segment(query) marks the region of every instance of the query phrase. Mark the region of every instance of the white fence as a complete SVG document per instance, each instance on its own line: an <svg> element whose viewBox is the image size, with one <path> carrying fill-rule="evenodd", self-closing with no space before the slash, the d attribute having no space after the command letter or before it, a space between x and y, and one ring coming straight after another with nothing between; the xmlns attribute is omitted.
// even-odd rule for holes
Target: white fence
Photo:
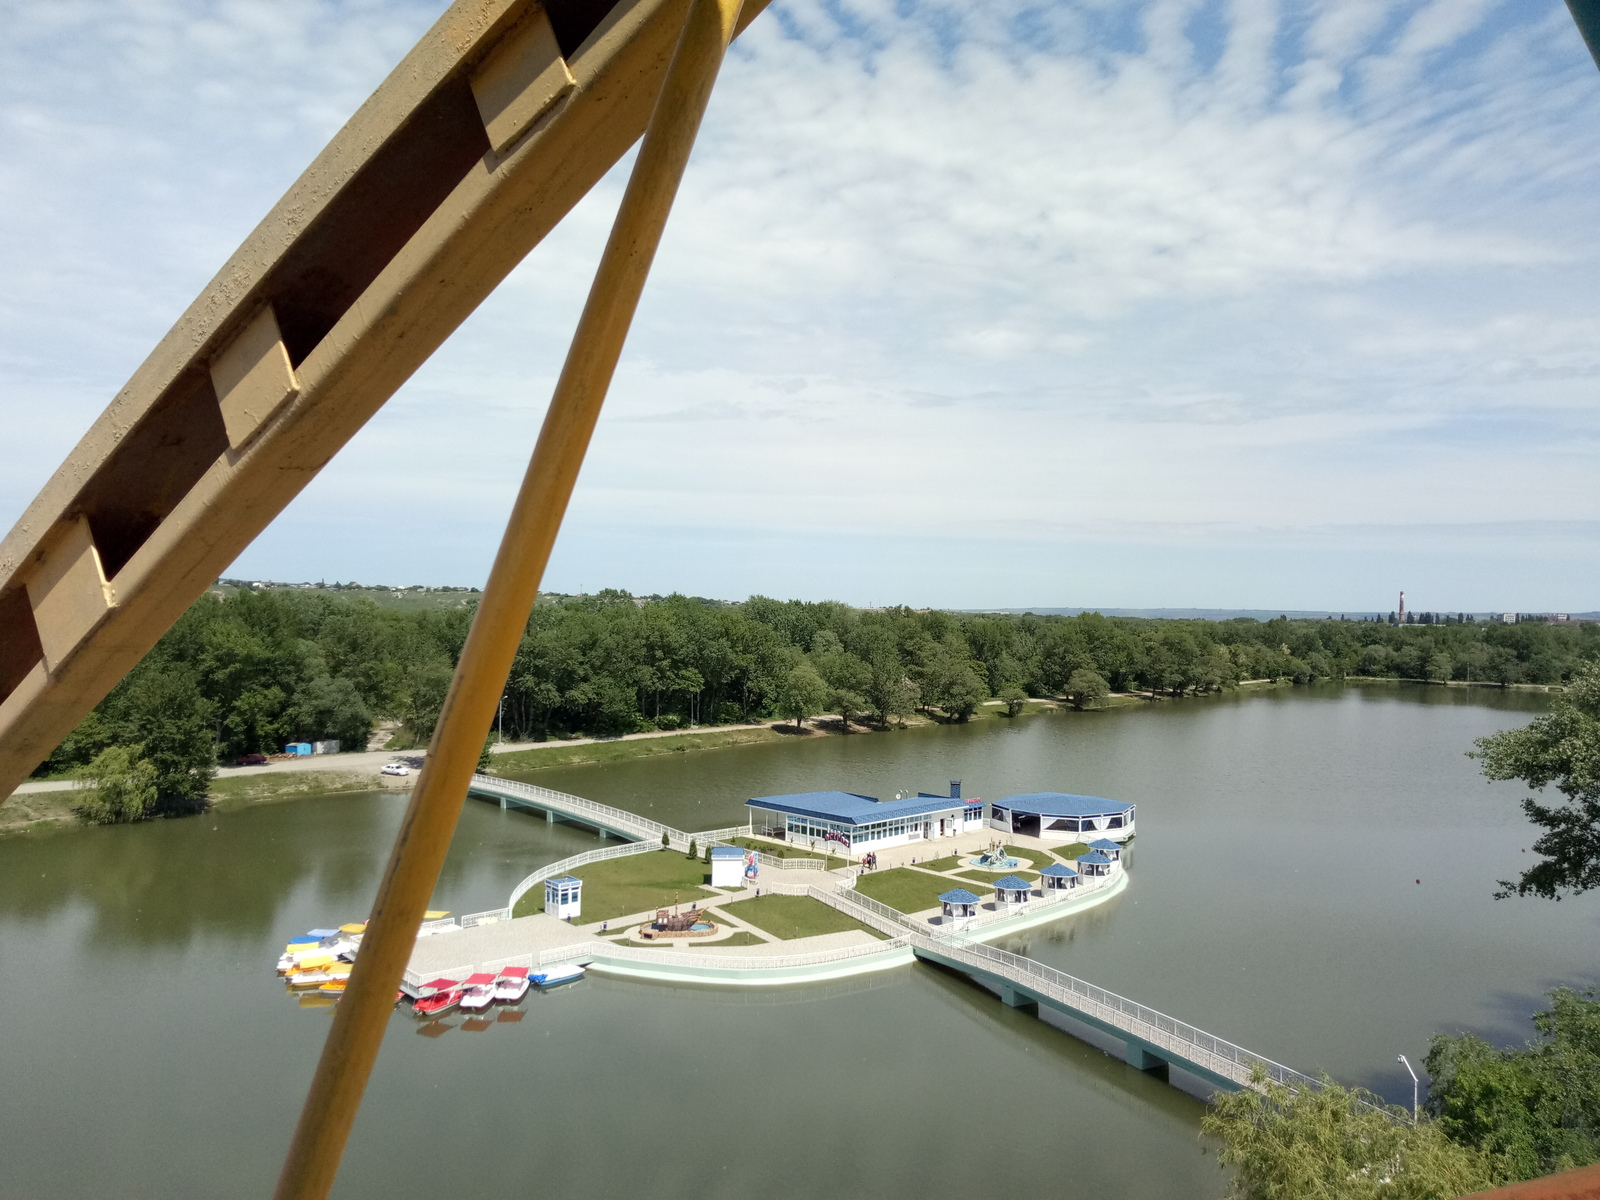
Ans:
<svg viewBox="0 0 1600 1200"><path fill-rule="evenodd" d="M658 842L665 833L674 848L686 848L688 840L695 838L703 843L748 833L748 824L697 833L688 833L628 811L569 794L517 781L479 774L475 774L469 789L479 793L506 797L513 802L521 801L546 810L573 816L579 819L592 818L594 822L624 835Z"/></svg>
<svg viewBox="0 0 1600 1200"><path fill-rule="evenodd" d="M1067 1008L1077 1010L1242 1085L1247 1085L1258 1065L1268 1078L1295 1088L1321 1086L1317 1080L1175 1018L1026 957L968 940L959 933L944 934L920 928L896 910L858 894L813 888L812 896L876 928L898 931L909 943L1002 977L1061 1002Z"/></svg>
<svg viewBox="0 0 1600 1200"><path fill-rule="evenodd" d="M545 951L539 955L539 965L576 961L590 961L600 958L615 961L632 961L657 965L718 969L780 969L822 965L880 954L886 951L903 948L910 943L904 937L796 955L758 955L731 953L725 955L628 947L597 941L591 941Z"/></svg>

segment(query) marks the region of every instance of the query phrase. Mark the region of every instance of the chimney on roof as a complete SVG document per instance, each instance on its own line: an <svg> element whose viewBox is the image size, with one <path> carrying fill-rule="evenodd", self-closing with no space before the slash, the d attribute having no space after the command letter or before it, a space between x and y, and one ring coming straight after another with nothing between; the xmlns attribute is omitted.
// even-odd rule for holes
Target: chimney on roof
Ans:
<svg viewBox="0 0 1600 1200"><path fill-rule="evenodd" d="M950 796L957 799L961 799L961 779L950 780Z"/></svg>

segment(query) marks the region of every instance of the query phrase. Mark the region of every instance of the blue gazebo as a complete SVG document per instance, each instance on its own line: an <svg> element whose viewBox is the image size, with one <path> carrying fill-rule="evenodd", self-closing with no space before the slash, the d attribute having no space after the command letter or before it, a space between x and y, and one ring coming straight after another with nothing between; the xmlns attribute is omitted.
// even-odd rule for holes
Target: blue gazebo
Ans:
<svg viewBox="0 0 1600 1200"><path fill-rule="evenodd" d="M1076 886L1079 877L1077 871L1060 863L1053 863L1041 870L1040 874L1043 880L1043 885L1046 890L1067 890Z"/></svg>
<svg viewBox="0 0 1600 1200"><path fill-rule="evenodd" d="M1109 876L1113 869L1113 861L1104 853L1098 850L1093 850L1076 858L1080 874L1087 877L1102 877Z"/></svg>
<svg viewBox="0 0 1600 1200"><path fill-rule="evenodd" d="M1010 875L994 882L998 902L1008 906L1026 903L1031 896L1033 883L1016 875Z"/></svg>
<svg viewBox="0 0 1600 1200"><path fill-rule="evenodd" d="M1104 854L1113 862L1120 861L1120 857L1123 847L1116 842L1105 838L1101 838L1089 843L1089 850L1098 851Z"/></svg>
<svg viewBox="0 0 1600 1200"><path fill-rule="evenodd" d="M939 896L943 912L943 917L946 922L967 918L975 917L981 900L979 896L963 888L957 888Z"/></svg>

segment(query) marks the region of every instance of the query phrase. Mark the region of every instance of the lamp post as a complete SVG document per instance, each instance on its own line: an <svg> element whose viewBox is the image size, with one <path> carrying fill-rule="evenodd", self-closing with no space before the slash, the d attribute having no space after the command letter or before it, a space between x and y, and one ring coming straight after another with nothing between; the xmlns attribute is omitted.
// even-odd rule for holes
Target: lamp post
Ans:
<svg viewBox="0 0 1600 1200"><path fill-rule="evenodd" d="M1415 1124L1418 1118L1419 1110L1418 1096L1419 1092L1419 1080L1413 1068L1404 1054L1397 1055L1398 1062L1405 1066L1412 1079L1413 1085L1413 1123Z"/></svg>

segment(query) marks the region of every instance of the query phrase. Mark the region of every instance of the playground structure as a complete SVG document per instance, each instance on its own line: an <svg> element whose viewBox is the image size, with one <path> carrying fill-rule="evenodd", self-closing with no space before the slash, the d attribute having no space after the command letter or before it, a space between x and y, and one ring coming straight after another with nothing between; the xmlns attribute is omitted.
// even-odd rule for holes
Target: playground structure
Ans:
<svg viewBox="0 0 1600 1200"><path fill-rule="evenodd" d="M292 186L180 318L46 484L0 545L0 796L8 796L266 526L642 135L641 148L430 747L429 766L413 793L276 1190L278 1198L327 1196L422 918L728 43L766 7L758 0L456 0ZM1600 0L1567 0L1588 44L1600 56ZM1570 1191L1555 1177L1518 1195L1576 1195L1590 1171L1575 1173Z"/></svg>

